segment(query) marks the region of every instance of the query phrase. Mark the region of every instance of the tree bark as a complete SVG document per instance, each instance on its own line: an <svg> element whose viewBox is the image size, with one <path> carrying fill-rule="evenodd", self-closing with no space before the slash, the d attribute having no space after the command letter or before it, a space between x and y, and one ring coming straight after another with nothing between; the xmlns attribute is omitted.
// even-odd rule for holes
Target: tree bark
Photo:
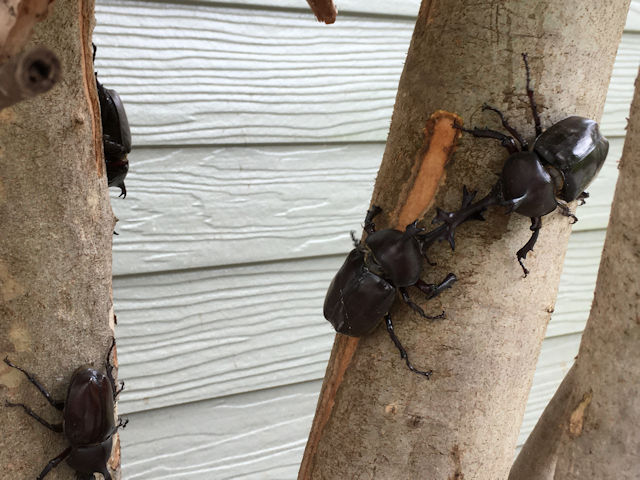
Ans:
<svg viewBox="0 0 640 480"><path fill-rule="evenodd" d="M104 369L106 354L113 335L111 287L111 247L114 218L110 207L102 148L100 114L92 62L91 32L93 27L93 0L58 0L51 17L37 25L31 42L51 49L62 61L62 81L47 93L4 109L0 114L0 220L3 232L0 241L0 356L32 372L57 400L64 400L68 383L75 369L87 364ZM4 400L26 404L53 424L61 421L61 414L50 406L21 373L0 362L0 425L0 470L2 477L16 479L35 478L49 461L69 445L64 436L47 430L19 409L4 407ZM64 462L46 477L51 480L73 478L73 473Z"/></svg>
<svg viewBox="0 0 640 480"><path fill-rule="evenodd" d="M51 5L54 0L3 0L0 4L0 62L4 61L22 50L29 39L32 33L33 28L36 23L41 21L48 15Z"/></svg>
<svg viewBox="0 0 640 480"><path fill-rule="evenodd" d="M423 278L431 283L454 271L460 281L430 304L418 302L429 313L447 312L446 320L425 322L398 301L391 311L397 331L417 368L435 370L430 381L406 370L384 328L356 341L337 336L299 475L300 479L386 478L403 479L503 479L507 477L540 347L554 304L570 227L568 220L557 214L545 216L536 249L525 261L532 273L524 279L514 253L529 239L529 219L492 210L484 223L472 222L458 228L455 256L441 243L429 253L439 266L423 268ZM458 113L470 125L498 127L494 117L479 110L485 101L507 112L510 123L531 138L533 130L521 54L528 51L536 97L545 128L570 114L600 119L615 55L630 2L623 0L593 4L576 0L516 1L496 2L423 0L399 87L388 142L371 202L384 208L376 222L377 228L393 227L422 142L422 130L429 115L438 108ZM435 205L451 210L458 208L464 183L484 195L495 182L507 154L496 142L464 138L435 198Z"/></svg>
<svg viewBox="0 0 640 480"><path fill-rule="evenodd" d="M619 165L620 170L597 281L595 297L576 361L547 407L519 455L510 473L509 480L596 479L636 479L640 470L640 440L635 419L640 418L640 397L638 393L640 382L640 285L637 277L640 270L640 213L638 209L637 193L640 187L640 76L635 83L635 91L622 159Z"/></svg>

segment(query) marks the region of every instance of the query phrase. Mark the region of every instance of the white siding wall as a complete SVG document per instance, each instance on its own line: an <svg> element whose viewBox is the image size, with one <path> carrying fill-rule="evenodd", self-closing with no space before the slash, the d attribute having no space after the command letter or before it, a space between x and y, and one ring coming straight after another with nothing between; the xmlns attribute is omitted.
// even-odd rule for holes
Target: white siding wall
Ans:
<svg viewBox="0 0 640 480"><path fill-rule="evenodd" d="M118 408L132 420L122 435L124 479L295 479L333 339L333 331L320 312L326 287L351 245L348 232L361 224L382 154L397 85L420 1L342 0L339 21L331 27L317 24L302 0L279 0L279 8L260 9L260 0L175 1L97 0L95 41L99 48L96 63L101 82L122 94L132 128L134 145L126 200L112 199L120 236L114 238L114 293L121 378L128 383ZM640 0L634 0L615 67L601 128L612 142L609 160L593 188L571 238L558 301L542 351L521 434L522 443L574 358L591 301L622 145L628 109L640 57Z"/></svg>

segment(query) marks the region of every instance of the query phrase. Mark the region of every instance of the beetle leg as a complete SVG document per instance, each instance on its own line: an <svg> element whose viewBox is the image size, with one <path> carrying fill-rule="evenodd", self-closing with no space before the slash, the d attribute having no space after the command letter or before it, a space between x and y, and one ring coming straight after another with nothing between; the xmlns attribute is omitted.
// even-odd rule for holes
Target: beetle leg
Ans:
<svg viewBox="0 0 640 480"><path fill-rule="evenodd" d="M118 417L118 422L116 426L116 431L121 428L125 429L129 422L129 419L125 419L124 422L121 417Z"/></svg>
<svg viewBox="0 0 640 480"><path fill-rule="evenodd" d="M99 473L102 473L103 477L104 480L112 480L112 478L106 465L105 463L103 470ZM93 476L89 478L93 478Z"/></svg>
<svg viewBox="0 0 640 480"><path fill-rule="evenodd" d="M54 468L65 459L68 457L71 452L72 447L71 446L66 449L59 455L51 460L49 462L46 466L38 476L36 480L41 480Z"/></svg>
<svg viewBox="0 0 640 480"><path fill-rule="evenodd" d="M506 119L501 111L496 108L485 103L482 108L482 110L489 110L494 112L500 116L501 122L503 126L518 142L521 146L520 150L524 151L528 150L528 143L518 131L510 125Z"/></svg>
<svg viewBox="0 0 640 480"><path fill-rule="evenodd" d="M376 205L372 205L370 209L367 212L364 223L364 229L367 234L371 234L375 232L375 225L373 222L374 217L375 217L382 212L382 208Z"/></svg>
<svg viewBox="0 0 640 480"><path fill-rule="evenodd" d="M113 397L115 401L116 398L124 388L124 382L119 383L121 388L117 389L115 379L113 375L114 366L111 362L111 356L116 344L115 337L112 337L112 342L107 354L106 358L105 367L107 377L111 383L114 394Z"/></svg>
<svg viewBox="0 0 640 480"><path fill-rule="evenodd" d="M501 200L501 186L499 181L486 196L477 202L473 203L472 202L477 192L469 192L467 188L463 186L463 197L461 208L455 212L447 212L438 208L436 209L437 213L432 223L437 223L441 222L444 224L429 232L416 234L416 238L422 243L422 253L424 254L429 246L437 241L446 239L449 243L452 249L455 250L455 241L454 237L455 229L461 224L469 220L484 220L482 213L488 206L499 204Z"/></svg>
<svg viewBox="0 0 640 480"><path fill-rule="evenodd" d="M585 191L584 191L577 197L578 203L579 201L578 205L581 206L585 204L586 202L585 198L589 198L589 193Z"/></svg>
<svg viewBox="0 0 640 480"><path fill-rule="evenodd" d="M525 268L522 260L525 259L528 252L533 251L533 247L536 243L541 225L541 217L531 217L532 224L530 228L532 234L529 240L521 249L517 251L517 258L519 263L522 268L524 273L524 277L528 276L529 270Z"/></svg>
<svg viewBox="0 0 640 480"><path fill-rule="evenodd" d="M422 251L422 254L426 261L430 266L435 266L438 264L435 262L431 262L426 252L427 251Z"/></svg>
<svg viewBox="0 0 640 480"><path fill-rule="evenodd" d="M7 399L4 406L9 407L22 407L26 413L47 428L57 433L62 433L63 430L62 423L56 424L52 424L43 419L27 406L23 404L9 402Z"/></svg>
<svg viewBox="0 0 640 480"><path fill-rule="evenodd" d="M385 320L388 332L393 342L400 352L401 357L406 363L408 368L413 372L424 376L430 378L433 370L423 371L417 370L410 362L408 358L408 354L395 334L390 314L387 313L385 316Z"/></svg>
<svg viewBox="0 0 640 480"><path fill-rule="evenodd" d="M537 108L537 105L534 96L534 91L530 85L530 70L528 62L528 58L527 53L523 53L522 56L525 65L526 77L526 86L527 94L529 99L535 126L536 138L542 133L541 123Z"/></svg>
<svg viewBox="0 0 640 480"><path fill-rule="evenodd" d="M443 290L450 288L457 281L457 277L453 273L449 273L445 278L440 284L428 284L419 278L418 282L414 286L419 289L427 295L427 299L431 299L439 295Z"/></svg>
<svg viewBox="0 0 640 480"><path fill-rule="evenodd" d="M509 154L520 152L513 137L509 136L497 131L485 128L482 129L475 126L473 129L467 129L455 123L453 127L470 134L477 138L490 138L499 140L502 146L508 150Z"/></svg>
<svg viewBox="0 0 640 480"><path fill-rule="evenodd" d="M573 224L577 222L578 218L572 213L570 209L566 204L558 202L558 207L560 211L560 213L564 216L569 217L574 221L570 222Z"/></svg>
<svg viewBox="0 0 640 480"><path fill-rule="evenodd" d="M11 367L16 369L22 372L27 378L40 392L52 406L58 410L62 411L64 407L64 401L54 400L50 394L35 378L35 377L25 370L15 365L9 361L8 357L5 357L4 362Z"/></svg>
<svg viewBox="0 0 640 480"><path fill-rule="evenodd" d="M431 319L440 319L445 317L445 313L444 311L440 314L436 316L431 316L427 315L421 307L411 300L406 288L399 288L403 301L412 309L424 318Z"/></svg>

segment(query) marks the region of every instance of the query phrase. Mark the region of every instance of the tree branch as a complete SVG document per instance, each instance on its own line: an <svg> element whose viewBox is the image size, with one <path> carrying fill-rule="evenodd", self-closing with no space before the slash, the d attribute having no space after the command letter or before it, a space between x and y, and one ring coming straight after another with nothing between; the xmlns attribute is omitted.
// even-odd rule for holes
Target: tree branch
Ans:
<svg viewBox="0 0 640 480"><path fill-rule="evenodd" d="M51 16L36 26L31 42L49 48L59 56L64 80L35 102L21 102L0 112L0 219L3 233L0 238L0 358L7 356L15 363L31 371L56 400L64 400L71 375L79 367L89 364L104 370L105 358L113 337L111 287L111 247L114 218L110 206L102 147L100 113L92 61L91 33L94 19L94 0L58 0ZM48 462L69 446L63 435L44 429L21 411L0 407L0 477L15 479L35 478ZM41 398L21 373L2 363L0 367L0 402L25 403L49 422L61 422L60 413ZM47 475L47 480L74 478L72 470L63 462Z"/></svg>
<svg viewBox="0 0 640 480"><path fill-rule="evenodd" d="M0 66L0 110L26 99L50 90L58 81L60 77L60 63L56 55L49 49L42 47L38 47L18 55Z"/></svg>
<svg viewBox="0 0 640 480"><path fill-rule="evenodd" d="M315 15L318 21L323 22L327 24L331 24L335 22L337 15L337 10L332 0L307 0L308 3Z"/></svg>
<svg viewBox="0 0 640 480"><path fill-rule="evenodd" d="M432 280L453 271L461 280L431 303L420 302L424 310L438 312L443 306L448 318L428 323L399 302L391 311L397 331L416 366L435 370L430 381L407 371L383 328L359 340L352 356L339 337L335 343L317 411L330 407L321 430L315 421L298 478L468 478L494 480L507 477L546 324L553 308L570 228L566 218L556 215L546 216L535 253L526 258L532 273L524 280L514 254L530 235L529 219L495 210L487 213L487 222L464 225L457 233L457 250L452 257L443 243L432 248L438 267L423 267L423 277ZM395 217L414 168L428 114L440 108L456 112L470 125L486 123L480 107L487 101L507 112L511 126L533 136L521 54L528 51L538 105L543 105L542 119L546 127L570 114L599 119L628 7L628 0L602 3L596 7L577 0L548 0L534 4L512 0L496 4L491 2L423 0L399 87L387 146L371 202L382 207L384 213L375 219L379 229L395 225ZM487 194L506 160L503 149L493 143L464 137L455 158L447 168L445 183L436 192L435 205L452 210L459 206L463 184ZM331 378L330 373L341 370L344 375Z"/></svg>
<svg viewBox="0 0 640 480"><path fill-rule="evenodd" d="M0 63L19 52L23 49L31 36L34 25L47 17L50 6L54 0L6 0L0 3Z"/></svg>
<svg viewBox="0 0 640 480"><path fill-rule="evenodd" d="M634 419L640 418L640 398L636 392L640 383L640 324L638 271L640 271L640 245L637 234L640 230L640 215L637 197L640 185L640 75L635 84L635 92L613 204L597 281L595 297L576 361L542 415L519 455L510 473L509 480L598 479L610 478L623 479L636 479L640 468L640 439Z"/></svg>

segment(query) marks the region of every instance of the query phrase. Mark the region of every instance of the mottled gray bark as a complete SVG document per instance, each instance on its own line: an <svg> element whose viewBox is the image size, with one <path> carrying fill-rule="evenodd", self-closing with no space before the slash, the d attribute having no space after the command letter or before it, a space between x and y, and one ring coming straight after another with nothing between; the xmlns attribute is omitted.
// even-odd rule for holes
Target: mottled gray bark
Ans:
<svg viewBox="0 0 640 480"><path fill-rule="evenodd" d="M640 214L637 196L640 188L640 76L637 81L614 200L598 276L595 296L576 362L553 397L519 455L510 473L509 480L637 479L640 471L640 437L636 422L640 415L640 284L637 279L640 268Z"/></svg>
<svg viewBox="0 0 640 480"><path fill-rule="evenodd" d="M102 149L99 108L92 65L91 31L93 26L93 0L58 0L50 17L36 26L31 45L42 45L52 50L61 60L62 80L49 92L0 111L0 265L0 355L33 372L57 399L64 399L68 382L75 369L88 363L102 368L113 333L111 322L111 247L114 219L109 202ZM50 459L59 454L67 445L62 435L49 431L18 409L4 407L4 400L26 403L52 423L61 421L60 413L50 406L20 372L0 362L0 477L14 479L35 478ZM63 463L48 475L47 479L70 479L74 473Z"/></svg>
<svg viewBox="0 0 640 480"><path fill-rule="evenodd" d="M438 266L425 268L422 277L431 282L442 279L447 272L454 272L461 280L437 299L428 303L413 295L428 313L447 312L447 320L426 322L398 302L392 310L397 331L416 366L435 370L431 381L408 372L383 327L357 343L338 337L335 343L299 479L503 479L507 477L540 347L554 304L570 227L568 220L557 213L545 217L538 244L525 261L532 273L524 279L514 253L529 239L529 219L495 210L488 212L486 222L462 225L458 230L455 256L443 243L430 251ZM388 143L371 202L383 207L385 213L375 222L379 229L393 225L422 139L422 130L429 115L438 108L455 112L469 125L499 125L495 117L480 111L484 101L505 110L511 123L531 139L533 128L526 92L521 52L528 52L532 70L532 79L545 127L572 113L599 120L629 1L596 2L573 0L515 1L423 0L398 92ZM452 211L459 205L463 183L487 193L507 156L496 142L465 137L436 196L435 204Z"/></svg>

